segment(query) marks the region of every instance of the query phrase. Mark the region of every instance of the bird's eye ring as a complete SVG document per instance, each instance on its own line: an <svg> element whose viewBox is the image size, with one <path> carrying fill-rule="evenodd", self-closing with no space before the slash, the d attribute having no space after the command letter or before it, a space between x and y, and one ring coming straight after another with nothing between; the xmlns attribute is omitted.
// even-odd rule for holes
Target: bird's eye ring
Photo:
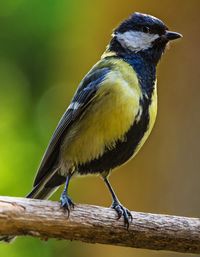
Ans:
<svg viewBox="0 0 200 257"><path fill-rule="evenodd" d="M144 26L142 29L144 33L149 33L150 32L150 28L148 26Z"/></svg>

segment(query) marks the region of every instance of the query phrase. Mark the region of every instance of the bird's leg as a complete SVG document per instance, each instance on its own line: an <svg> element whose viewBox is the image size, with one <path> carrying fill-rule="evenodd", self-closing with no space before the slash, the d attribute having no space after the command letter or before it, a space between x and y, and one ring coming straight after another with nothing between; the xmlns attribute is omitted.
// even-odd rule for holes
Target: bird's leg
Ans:
<svg viewBox="0 0 200 257"><path fill-rule="evenodd" d="M72 174L68 174L66 178L66 181L65 186L60 198L61 206L62 207L68 211L68 215L70 213L70 209L73 208L74 208L74 204L68 195L68 190L69 182L71 178Z"/></svg>
<svg viewBox="0 0 200 257"><path fill-rule="evenodd" d="M104 180L112 196L113 202L111 206L111 208L112 208L116 211L118 215L118 219L120 219L123 214L124 220L124 224L127 229L129 228L130 220L131 222L133 218L131 212L122 205L118 199L112 187L107 178L108 177L104 177Z"/></svg>

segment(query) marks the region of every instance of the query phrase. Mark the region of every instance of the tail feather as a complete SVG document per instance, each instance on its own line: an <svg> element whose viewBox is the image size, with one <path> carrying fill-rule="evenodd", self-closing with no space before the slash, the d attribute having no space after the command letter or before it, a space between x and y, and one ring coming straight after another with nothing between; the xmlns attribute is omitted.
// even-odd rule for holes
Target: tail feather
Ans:
<svg viewBox="0 0 200 257"><path fill-rule="evenodd" d="M26 196L26 198L37 199L47 199L56 191L58 187L45 187L38 186L34 187L32 191Z"/></svg>
<svg viewBox="0 0 200 257"><path fill-rule="evenodd" d="M26 197L26 198L39 199L47 199L58 189L59 185L63 183L65 180L63 177L62 181L60 178L59 183L55 180L53 184L52 182L54 179L54 174L57 178L59 175L55 173L59 170L56 170L50 174L42 179L33 189ZM16 237L14 236L8 236L4 235L6 236L0 236L0 241L7 242L5 243L10 243L14 241Z"/></svg>

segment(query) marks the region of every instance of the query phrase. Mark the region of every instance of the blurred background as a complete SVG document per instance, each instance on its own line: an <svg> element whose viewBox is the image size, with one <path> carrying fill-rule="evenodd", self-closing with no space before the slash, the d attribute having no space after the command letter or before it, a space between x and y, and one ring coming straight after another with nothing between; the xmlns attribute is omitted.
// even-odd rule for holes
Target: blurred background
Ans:
<svg viewBox="0 0 200 257"><path fill-rule="evenodd" d="M159 109L156 125L149 139L135 159L115 172L111 177L111 181L122 203L131 210L156 213L161 213L199 217L200 213L199 197L200 193L200 171L199 145L200 117L199 85L200 79L199 60L200 56L199 45L200 35L199 31L200 19L199 11L200 1L163 0L161 5L160 0L144 1L117 0L85 1L62 0L58 1L50 0L43 1L35 0L9 0L0 2L0 195L19 196L24 196L30 191L35 172L50 138L58 121L68 105L78 84L84 75L100 57L109 41L112 30L120 21L135 11L145 12L158 17L165 21L170 28L183 34L183 39L172 43L158 67L158 81ZM0 256L15 257L32 256L55 257L75 256L80 257L92 256L101 257L106 256L127 257L131 256L144 257L164 257L191 256L173 253L134 249L101 245L92 245L79 242L72 242L52 240L44 243L37 238L18 238L13 245L0 245ZM111 202L110 196L100 177L88 177L74 179L70 185L70 194L75 202L109 206ZM59 199L60 190L52 197L53 201Z"/></svg>

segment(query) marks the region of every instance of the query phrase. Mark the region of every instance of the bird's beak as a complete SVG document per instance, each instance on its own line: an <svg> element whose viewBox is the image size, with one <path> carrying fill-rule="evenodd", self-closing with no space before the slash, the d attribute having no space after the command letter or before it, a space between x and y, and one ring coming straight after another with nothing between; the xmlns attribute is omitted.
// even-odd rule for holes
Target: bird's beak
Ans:
<svg viewBox="0 0 200 257"><path fill-rule="evenodd" d="M168 41L175 40L176 39L184 37L179 33L170 31L166 31L166 32L164 36Z"/></svg>

